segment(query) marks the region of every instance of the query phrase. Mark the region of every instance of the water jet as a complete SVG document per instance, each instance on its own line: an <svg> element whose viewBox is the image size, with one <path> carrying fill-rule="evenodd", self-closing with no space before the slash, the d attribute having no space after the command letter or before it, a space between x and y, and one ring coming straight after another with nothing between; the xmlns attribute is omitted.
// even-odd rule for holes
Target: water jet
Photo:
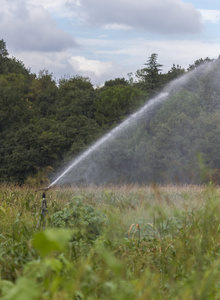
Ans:
<svg viewBox="0 0 220 300"><path fill-rule="evenodd" d="M196 161L196 153L203 150L204 146L201 143L201 124L198 122L205 122L202 112L206 112L205 108L210 110L210 105L204 97L205 93L203 91L206 87L216 89L216 85L217 79L215 78L215 87L210 79L212 71L216 78L216 70L219 63L217 60L216 63L206 64L194 70L189 72L167 85L159 95L150 100L141 108L116 127L99 139L85 151L77 157L57 176L52 181L48 188L58 184L93 184L97 185L109 183L137 183L164 182L169 183L182 182L187 183L192 182L197 183L198 179L190 175L193 168L199 171Z"/></svg>

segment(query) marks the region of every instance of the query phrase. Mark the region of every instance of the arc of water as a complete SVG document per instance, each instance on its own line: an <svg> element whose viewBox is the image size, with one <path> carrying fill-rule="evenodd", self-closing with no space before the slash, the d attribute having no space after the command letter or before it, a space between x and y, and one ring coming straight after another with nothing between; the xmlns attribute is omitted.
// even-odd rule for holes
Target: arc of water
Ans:
<svg viewBox="0 0 220 300"><path fill-rule="evenodd" d="M93 152L103 144L107 141L111 140L111 138L113 138L129 125L131 124L131 122L141 117L146 111L151 109L156 105L162 102L167 99L169 93L165 92L164 92L149 101L149 102L136 112L128 117L128 118L101 138L96 142L88 149L80 155L66 168L64 172L55 179L48 187L48 189L52 187L54 185L71 170Z"/></svg>

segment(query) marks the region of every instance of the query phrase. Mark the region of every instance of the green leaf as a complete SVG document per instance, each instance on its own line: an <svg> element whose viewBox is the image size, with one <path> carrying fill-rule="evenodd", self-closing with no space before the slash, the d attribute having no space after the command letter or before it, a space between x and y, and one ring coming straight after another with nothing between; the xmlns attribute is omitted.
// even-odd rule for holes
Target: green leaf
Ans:
<svg viewBox="0 0 220 300"><path fill-rule="evenodd" d="M62 252L66 250L67 246L68 243L72 236L72 232L70 230L64 229L47 229L47 230L37 233L34 238L33 243L34 246L39 252L42 256L48 255L50 253L56 251L58 251Z"/></svg>
<svg viewBox="0 0 220 300"><path fill-rule="evenodd" d="M60 271L61 273L62 267L62 263L57 259L53 258L49 258L45 260L45 265L51 268L52 270L58 274L59 274Z"/></svg>
<svg viewBox="0 0 220 300"><path fill-rule="evenodd" d="M3 300L32 300L39 299L40 294L41 292L38 284L35 283L31 280L27 278L23 277L18 279L15 285L11 284L11 287L8 283L7 289L5 289L5 291L7 290L7 293L5 293L4 292L3 297L0 298ZM7 285L4 285L4 289L6 286ZM6 283L6 281L3 282ZM10 291L9 289L10 286Z"/></svg>
<svg viewBox="0 0 220 300"><path fill-rule="evenodd" d="M0 283L0 289L1 293L3 296L8 294L8 293L14 286L15 285L11 282L7 280L1 280Z"/></svg>

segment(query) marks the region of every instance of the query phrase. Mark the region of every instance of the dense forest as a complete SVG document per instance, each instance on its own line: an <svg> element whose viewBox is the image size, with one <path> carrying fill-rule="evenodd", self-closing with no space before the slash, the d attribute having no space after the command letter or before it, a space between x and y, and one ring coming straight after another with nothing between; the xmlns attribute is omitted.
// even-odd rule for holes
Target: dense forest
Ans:
<svg viewBox="0 0 220 300"><path fill-rule="evenodd" d="M220 163L219 151L220 143L220 59L213 60L208 58L198 60L186 70L175 63L167 73L162 73L162 65L158 63L158 56L155 52L148 58L143 68L138 70L135 74L128 74L128 78L118 78L107 81L100 87L94 87L89 78L75 75L67 76L55 81L52 74L47 70L41 70L38 75L32 73L23 63L14 57L10 58L5 42L2 38L0 42L0 182L25 183L36 184L43 183L55 173L104 134L116 126L157 94L170 82L184 75L191 74L190 79L171 95L167 101L153 113L150 119L143 119L128 136L117 138L111 147L113 151L105 155L97 156L101 162L99 168L105 169L105 177L99 170L99 175L87 180L81 174L76 176L76 181L83 183L132 182L147 184L152 182L165 183L169 182L194 183L200 183L211 178L217 182L219 177ZM89 171L94 174L97 165Z"/></svg>

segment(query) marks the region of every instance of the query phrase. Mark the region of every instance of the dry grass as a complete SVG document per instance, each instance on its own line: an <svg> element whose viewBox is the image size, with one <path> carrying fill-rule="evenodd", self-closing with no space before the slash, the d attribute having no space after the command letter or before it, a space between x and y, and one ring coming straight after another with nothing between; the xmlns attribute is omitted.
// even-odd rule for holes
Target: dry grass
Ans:
<svg viewBox="0 0 220 300"><path fill-rule="evenodd" d="M185 185L180 185L176 186L172 185L161 186L155 185L148 186L128 185L114 185L101 187L93 186L81 187L77 186L67 187L52 187L47 193L47 197L49 206L57 207L57 210L63 208L63 206L71 201L76 197L80 197L86 204L90 204L97 209L102 211L112 221L111 226L111 232L117 232L118 236L127 236L131 224L140 224L142 232L143 224L151 223L153 224L160 218L162 213L164 219L172 215L177 210L192 210L203 205L205 202L205 186ZM37 197L40 202L41 193L38 193Z"/></svg>
<svg viewBox="0 0 220 300"><path fill-rule="evenodd" d="M63 209L64 205L79 197L84 202L103 212L108 217L111 222L111 231L109 235L117 233L118 236L127 236L131 224L139 224L142 230L143 224L150 223L154 224L162 213L164 217L171 216L175 209L182 210L194 209L202 205L205 201L205 186L183 185L176 186L172 185L161 186L155 185L148 186L128 185L113 185L104 187L90 186L84 187L76 186L60 187L56 186L50 189L46 194L49 215L59 210ZM33 227L36 225L41 209L42 192L36 192L31 188L25 185L21 187L16 185L2 184L0 187L0 230L5 232L5 228L9 228L15 219L19 217L23 221Z"/></svg>

